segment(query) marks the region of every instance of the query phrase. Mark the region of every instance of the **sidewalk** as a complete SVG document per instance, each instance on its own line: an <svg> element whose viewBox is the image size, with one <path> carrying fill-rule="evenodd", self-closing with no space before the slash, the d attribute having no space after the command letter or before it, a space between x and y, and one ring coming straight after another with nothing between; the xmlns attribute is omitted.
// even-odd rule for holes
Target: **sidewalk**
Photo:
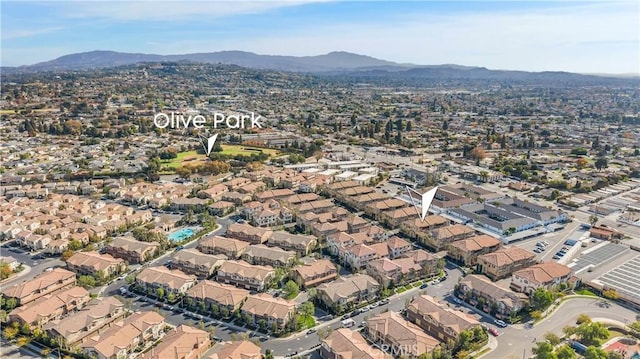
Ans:
<svg viewBox="0 0 640 359"><path fill-rule="evenodd" d="M32 268L29 266L25 264L23 264L24 269L20 272L15 275L0 281L0 285L6 283L14 281L19 278L23 276L24 276L30 272Z"/></svg>

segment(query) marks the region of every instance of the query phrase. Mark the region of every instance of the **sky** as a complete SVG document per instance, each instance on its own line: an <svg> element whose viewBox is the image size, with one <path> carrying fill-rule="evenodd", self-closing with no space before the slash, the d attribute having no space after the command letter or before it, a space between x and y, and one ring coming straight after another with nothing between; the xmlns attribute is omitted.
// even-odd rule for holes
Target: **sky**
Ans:
<svg viewBox="0 0 640 359"><path fill-rule="evenodd" d="M391 61L424 65L453 64L512 70L623 74L640 73L640 0L566 1L485 1L481 0L459 1L340 1L322 0L246 1L92 1L11 1L1 0L1 26L0 61L2 66L27 65L50 60L68 54L95 50L163 54L179 54L228 50L252 51L259 54L303 56L324 54L333 51L347 51Z"/></svg>

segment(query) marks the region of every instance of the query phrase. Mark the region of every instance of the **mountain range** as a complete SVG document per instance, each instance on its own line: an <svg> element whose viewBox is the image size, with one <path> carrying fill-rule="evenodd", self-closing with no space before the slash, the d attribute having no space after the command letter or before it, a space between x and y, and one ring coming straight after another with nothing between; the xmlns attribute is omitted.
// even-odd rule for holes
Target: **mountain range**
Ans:
<svg viewBox="0 0 640 359"><path fill-rule="evenodd" d="M225 51L205 53L196 53L177 55L164 55L107 51L92 51L66 55L52 60L31 65L15 67L2 67L2 74L28 73L47 71L85 70L135 64L149 62L189 62L236 65L246 68L334 75L338 74L343 75L372 78L389 77L399 78L497 80L559 80L563 81L601 79L603 75L583 75L564 72L537 72L490 70L485 68L455 65L426 65L404 64L378 59L369 56L340 51L331 52L323 55L298 57L294 56L264 55L241 51ZM604 75L608 77L617 77L613 75Z"/></svg>

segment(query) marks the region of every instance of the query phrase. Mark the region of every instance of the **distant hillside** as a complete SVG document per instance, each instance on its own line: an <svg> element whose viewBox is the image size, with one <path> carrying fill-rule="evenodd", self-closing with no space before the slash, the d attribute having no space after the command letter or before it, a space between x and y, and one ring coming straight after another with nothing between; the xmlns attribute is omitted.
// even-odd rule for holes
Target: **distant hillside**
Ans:
<svg viewBox="0 0 640 359"><path fill-rule="evenodd" d="M79 70L109 67L147 62L176 61L188 61L202 63L212 63L231 64L254 69L265 69L300 72L316 72L350 70L361 68L392 67L407 68L412 66L402 65L392 62L376 59L372 57L345 52L333 52L323 55L299 57L290 56L260 55L251 52L235 51L226 51L206 53L198 53L178 55L166 55L123 53L111 51L92 51L83 53L66 55L53 60L32 65L16 67L4 67L2 71L6 73L21 72L29 72L59 70Z"/></svg>
<svg viewBox="0 0 640 359"><path fill-rule="evenodd" d="M179 62L183 61L203 63L237 65L245 68L310 73L348 78L358 81L362 80L385 81L396 84L409 84L443 80L452 81L474 81L478 82L513 81L563 84L572 85L598 84L616 80L614 75L586 75L564 72L537 72L490 70L482 67L472 67L449 64L443 65L427 65L401 64L352 53L335 51L324 55L298 57L292 56L262 55L241 51L226 51L177 55L164 55L133 53L123 53L111 51L93 51L82 53L66 55L53 60L32 65L16 67L2 67L2 74L29 73L47 71L85 70L151 62ZM636 81L640 79L636 76L625 80Z"/></svg>

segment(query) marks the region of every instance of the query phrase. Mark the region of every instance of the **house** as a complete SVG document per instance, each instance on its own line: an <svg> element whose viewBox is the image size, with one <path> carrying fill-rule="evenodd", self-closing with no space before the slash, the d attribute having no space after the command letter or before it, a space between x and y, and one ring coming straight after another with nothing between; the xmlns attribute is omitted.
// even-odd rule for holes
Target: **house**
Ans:
<svg viewBox="0 0 640 359"><path fill-rule="evenodd" d="M216 184L204 190L199 191L198 193L198 197L205 199L217 199L219 198L226 193L229 192L229 188L226 185L222 184Z"/></svg>
<svg viewBox="0 0 640 359"><path fill-rule="evenodd" d="M211 346L211 342L209 333L203 330L182 324L170 331L163 337L158 345L154 346L148 351L142 354L139 358L144 359L200 359Z"/></svg>
<svg viewBox="0 0 640 359"><path fill-rule="evenodd" d="M447 252L448 256L457 262L467 266L472 266L476 265L478 256L496 251L500 248L502 242L491 236L485 234L453 242L449 244Z"/></svg>
<svg viewBox="0 0 640 359"><path fill-rule="evenodd" d="M131 264L136 264L143 263L151 259L159 253L160 249L160 244L156 242L144 242L138 241L132 237L128 236L116 237L112 241L106 248L106 252L114 257L123 259Z"/></svg>
<svg viewBox="0 0 640 359"><path fill-rule="evenodd" d="M169 267L172 269L177 269L185 273L194 275L200 278L207 278L214 274L215 270L228 258L223 254L213 255L203 253L194 248L195 249L184 249L175 253L170 263Z"/></svg>
<svg viewBox="0 0 640 359"><path fill-rule="evenodd" d="M146 311L142 312L136 312L123 320L115 322L111 327L102 333L93 336L81 345L82 350L86 355L94 357L98 359L115 359L126 358L136 347L145 345L150 342L159 338L165 325L164 318L158 313L151 311Z"/></svg>
<svg viewBox="0 0 640 359"><path fill-rule="evenodd" d="M126 312L124 304L115 297L110 296L93 299L77 312L73 313L62 319L57 319L49 322L41 328L48 334L49 338L55 339L62 347L70 349L88 337L105 330L115 321L123 318Z"/></svg>
<svg viewBox="0 0 640 359"><path fill-rule="evenodd" d="M211 214L222 217L234 211L236 205L232 202L224 201L218 201L214 203L209 205L209 210Z"/></svg>
<svg viewBox="0 0 640 359"><path fill-rule="evenodd" d="M321 284L317 288L317 293L319 301L323 303L326 307L331 309L335 312L339 313L343 312L345 308L357 305L357 304L371 300L377 296L380 286L378 282L370 276L365 274L355 274L353 275L341 277L331 282Z"/></svg>
<svg viewBox="0 0 640 359"><path fill-rule="evenodd" d="M391 355L385 353L369 344L359 332L345 328L341 328L331 332L326 338L322 340L319 350L320 356L323 359L393 359Z"/></svg>
<svg viewBox="0 0 640 359"><path fill-rule="evenodd" d="M447 305L428 295L421 295L415 297L408 305L406 309L406 316L408 320L422 328L425 331L442 342L447 342L450 340L457 341L459 336L462 331L469 330L481 324L473 317L468 315L461 311L452 309Z"/></svg>
<svg viewBox="0 0 640 359"><path fill-rule="evenodd" d="M101 277L107 279L124 272L126 269L126 264L123 259L115 258L108 254L100 254L95 251L91 251L87 252L78 252L67 259L66 264L68 269L79 274L91 275L95 277Z"/></svg>
<svg viewBox="0 0 640 359"><path fill-rule="evenodd" d="M267 265L275 267L287 267L293 264L296 258L296 252L288 251L275 247L270 247L260 244L258 245L250 245L244 252L241 257L242 259L251 264L258 265Z"/></svg>
<svg viewBox="0 0 640 359"><path fill-rule="evenodd" d="M310 263L295 267L292 272L292 278L300 287L307 288L313 287L331 281L337 277L337 269L331 261L327 259L321 259Z"/></svg>
<svg viewBox="0 0 640 359"><path fill-rule="evenodd" d="M410 282L421 277L427 272L422 270L430 268L424 268L415 262L413 258L409 257L410 258L400 258L392 260L388 258L383 258L371 261L367 266L367 273L382 285L388 287L391 285L397 285L401 283Z"/></svg>
<svg viewBox="0 0 640 359"><path fill-rule="evenodd" d="M249 290L261 291L265 289L275 273L274 269L269 266L252 265L244 261L229 260L222 264L217 273L216 277L216 281L228 284L230 283L238 287L243 287Z"/></svg>
<svg viewBox="0 0 640 359"><path fill-rule="evenodd" d="M273 233L272 229L257 227L255 227L249 224L231 223L228 227L225 235L226 237L241 240L247 242L251 244L264 244L270 238Z"/></svg>
<svg viewBox="0 0 640 359"><path fill-rule="evenodd" d="M522 293L517 293L509 289L503 288L481 275L471 274L462 278L456 288L456 295L460 298L475 306L481 303L481 309L494 315L499 318L506 318L512 313L518 312L528 304L528 297Z"/></svg>
<svg viewBox="0 0 640 359"><path fill-rule="evenodd" d="M243 241L214 235L201 238L198 243L198 249L202 252L208 254L223 254L229 258L236 259L240 257L251 243Z"/></svg>
<svg viewBox="0 0 640 359"><path fill-rule="evenodd" d="M406 253L413 249L412 244L401 238L397 236L391 236L386 242L388 249L388 254L391 259L402 257Z"/></svg>
<svg viewBox="0 0 640 359"><path fill-rule="evenodd" d="M196 277L192 275L188 275L179 270L171 270L163 266L157 266L144 268L136 277L135 282L148 292L151 291L155 294L158 288L163 288L165 291L165 295L169 293L178 294L183 294L196 283Z"/></svg>
<svg viewBox="0 0 640 359"><path fill-rule="evenodd" d="M2 294L5 299L13 298L17 300L17 305L25 305L42 297L60 290L74 286L76 281L76 274L63 268L55 268L37 275L34 278L12 286L2 288Z"/></svg>
<svg viewBox="0 0 640 359"><path fill-rule="evenodd" d="M532 265L536 263L536 257L534 253L528 251L518 247L505 247L494 252L481 255L477 257L477 263L478 272L485 274L488 277L495 281L509 276L514 272L518 270Z"/></svg>
<svg viewBox="0 0 640 359"><path fill-rule="evenodd" d="M295 316L297 303L291 300L287 300L283 298L277 298L265 293L259 293L254 295L249 295L242 306L241 311L244 316L251 318L253 324L257 325L264 330L271 330L275 332L282 330Z"/></svg>
<svg viewBox="0 0 640 359"><path fill-rule="evenodd" d="M263 356L261 352L261 348L252 342L247 340L242 341L226 342L216 344L213 349L213 354L207 358L209 359L263 359Z"/></svg>
<svg viewBox="0 0 640 359"><path fill-rule="evenodd" d="M516 271L512 275L510 288L517 292L522 292L530 295L538 288L544 288L548 290L558 286L562 283L566 284L573 275L573 271L567 266L554 262L546 262L538 264Z"/></svg>
<svg viewBox="0 0 640 359"><path fill-rule="evenodd" d="M317 240L315 236L307 235L301 235L293 234L283 231L276 231L271 233L271 235L268 239L267 245L281 248L290 251L295 251L301 258L308 255L317 247Z"/></svg>
<svg viewBox="0 0 640 359"><path fill-rule="evenodd" d="M239 309L245 298L249 295L249 291L241 288L208 280L203 280L187 290L185 297L193 300L194 306L199 307L203 302L205 307L210 309L211 312L215 314L214 306L217 306L218 312L223 318Z"/></svg>
<svg viewBox="0 0 640 359"><path fill-rule="evenodd" d="M368 263L381 257L377 250L371 246L364 244L358 244L348 247L339 249L339 254L342 261L349 266L349 268L356 270L362 268L366 268Z"/></svg>
<svg viewBox="0 0 640 359"><path fill-rule="evenodd" d="M455 241L471 237L475 234L475 230L462 224L455 224L449 226L441 227L436 229L431 232L431 237L425 238L423 243L433 248L437 251L445 250L449 244Z"/></svg>
<svg viewBox="0 0 640 359"><path fill-rule="evenodd" d="M603 226L595 226L590 228L589 232L591 237L604 240L609 240L618 239L622 238L622 234L615 229Z"/></svg>
<svg viewBox="0 0 640 359"><path fill-rule="evenodd" d="M417 359L422 353L431 353L440 343L438 340L426 333L418 326L406 320L398 313L394 311L388 311L368 319L366 328L369 339L373 342L381 346L390 348L388 351L399 357Z"/></svg>
<svg viewBox="0 0 640 359"><path fill-rule="evenodd" d="M32 327L40 327L48 322L52 320L61 318L62 316L72 312L78 308L82 308L90 299L89 293L82 287L73 286L69 288L63 289L46 295L36 300L14 309L9 314L10 321L17 322L21 324L27 324Z"/></svg>

